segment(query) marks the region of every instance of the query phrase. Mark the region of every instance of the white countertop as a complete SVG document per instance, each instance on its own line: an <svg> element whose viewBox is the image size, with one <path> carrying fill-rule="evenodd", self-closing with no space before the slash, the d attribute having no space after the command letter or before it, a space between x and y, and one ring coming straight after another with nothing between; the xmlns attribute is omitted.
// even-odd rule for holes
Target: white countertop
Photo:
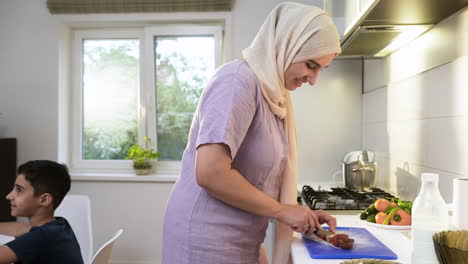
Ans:
<svg viewBox="0 0 468 264"><path fill-rule="evenodd" d="M365 228L389 248L398 256L397 262L405 264L410 264L411 254L411 249L412 247L410 237L410 230L392 230L370 227L362 222L357 215L333 215L337 218L338 226L349 227L360 227ZM292 259L294 264L338 264L346 259L312 259L306 249L302 239L298 233L295 233L291 248Z"/></svg>

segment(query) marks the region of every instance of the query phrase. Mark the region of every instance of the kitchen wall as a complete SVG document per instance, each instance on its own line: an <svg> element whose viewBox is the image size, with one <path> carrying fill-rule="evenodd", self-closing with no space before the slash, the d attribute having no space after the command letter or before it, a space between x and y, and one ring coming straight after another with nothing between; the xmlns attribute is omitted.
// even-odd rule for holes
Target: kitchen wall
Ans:
<svg viewBox="0 0 468 264"><path fill-rule="evenodd" d="M468 59L468 10L466 8L443 21L411 43L384 59L378 60L366 60L364 64L364 87L362 119L362 134L363 147L376 151L380 166L379 185L389 188L403 198L414 200L421 185L420 176L421 172L434 172L440 175L439 183L442 194L447 202L452 201L452 178L468 176L468 93L467 79Z"/></svg>
<svg viewBox="0 0 468 264"><path fill-rule="evenodd" d="M68 85L68 39L69 29L57 18L49 14L44 0L0 0L0 114L0 137L18 137L18 163L34 159L67 160L67 125L69 121L67 114L69 96ZM331 174L340 168L340 162L346 152L361 148L361 61L349 60L335 60L327 70L323 71L317 85L313 87L306 85L293 94L300 144L299 176L301 181L330 181ZM94 244L95 251L119 228L124 228L124 234L119 239L112 254L113 263L159 263L160 259L162 220L166 201L175 180L168 179L138 178L131 180L86 180L74 177L71 193L87 195L91 197ZM227 32L230 40L226 45L227 61L240 57L242 49L248 46L270 10L280 1L264 0L251 1L245 0L236 0L231 16L231 32ZM299 1L322 7L322 1ZM86 16L78 16L81 20L86 20Z"/></svg>

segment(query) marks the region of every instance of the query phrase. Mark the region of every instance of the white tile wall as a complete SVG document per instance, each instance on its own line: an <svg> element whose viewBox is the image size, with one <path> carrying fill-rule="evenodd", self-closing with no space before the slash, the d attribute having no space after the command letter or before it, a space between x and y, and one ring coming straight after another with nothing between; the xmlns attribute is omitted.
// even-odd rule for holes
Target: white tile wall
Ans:
<svg viewBox="0 0 468 264"><path fill-rule="evenodd" d="M428 148L428 162L427 164L439 169L452 173L464 175L468 175L468 117L461 117L441 118L433 119L428 122L430 134Z"/></svg>
<svg viewBox="0 0 468 264"><path fill-rule="evenodd" d="M393 160L409 162L414 164L421 165L426 164L427 158L427 146L428 134L427 125L424 120L409 120L405 121L400 121L388 122L387 126L389 153L389 157Z"/></svg>
<svg viewBox="0 0 468 264"><path fill-rule="evenodd" d="M374 90L370 93L363 94L362 117L364 123L368 123L383 122L387 120L387 108L388 110L387 103L387 86L379 89ZM367 78L366 76L363 78Z"/></svg>
<svg viewBox="0 0 468 264"><path fill-rule="evenodd" d="M362 84L361 74L362 64L361 60L334 60L327 69L322 72L316 85L312 86L305 84L296 91L291 93L296 121L299 157L298 164L298 180L305 182L330 182L334 172L341 171L341 162L345 154L351 151L360 149L361 145L361 89Z"/></svg>
<svg viewBox="0 0 468 264"><path fill-rule="evenodd" d="M387 90L387 102L398 102L398 104L387 104L387 120L406 120L421 119L422 117L423 111L427 106L425 102L425 98L427 93L427 87L424 83L424 74L419 74L395 83L390 84Z"/></svg>
<svg viewBox="0 0 468 264"><path fill-rule="evenodd" d="M428 88L429 98L428 103L430 106L425 114L427 116L437 117L460 116L464 116L468 115L468 105L467 100L468 96L467 81L468 70L466 66L468 63L468 57L465 56L441 67L434 68L427 76L427 82L431 84Z"/></svg>
<svg viewBox="0 0 468 264"><path fill-rule="evenodd" d="M376 152L376 156L379 163L378 185L391 190L404 199L415 199L421 185L420 174L424 172L434 172L440 175L439 187L446 201L452 202L452 179L458 177L468 177L468 55L465 33L468 25L468 8L465 9L443 21L417 40L384 59L378 60L366 60L364 70L364 89L362 113L362 137L363 147Z"/></svg>

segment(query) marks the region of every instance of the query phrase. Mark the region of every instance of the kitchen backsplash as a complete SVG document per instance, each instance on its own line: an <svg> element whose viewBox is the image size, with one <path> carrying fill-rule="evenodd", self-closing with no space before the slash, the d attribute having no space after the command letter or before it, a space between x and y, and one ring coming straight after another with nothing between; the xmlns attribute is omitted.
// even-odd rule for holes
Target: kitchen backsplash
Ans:
<svg viewBox="0 0 468 264"><path fill-rule="evenodd" d="M468 30L468 8L443 21L418 39L382 60L365 60L365 92L363 96L362 125L362 133L363 148L375 151L379 168L379 185L392 191L402 198L414 200L420 187L420 172L434 172L440 174L440 190L447 203L452 201L452 179L456 177L468 177L468 105L468 88L467 81L468 57L468 45L463 40Z"/></svg>

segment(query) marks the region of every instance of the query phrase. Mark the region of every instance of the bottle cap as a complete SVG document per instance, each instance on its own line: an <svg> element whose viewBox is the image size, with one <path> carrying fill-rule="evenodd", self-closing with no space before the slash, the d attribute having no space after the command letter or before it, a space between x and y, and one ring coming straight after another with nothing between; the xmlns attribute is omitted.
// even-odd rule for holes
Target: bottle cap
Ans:
<svg viewBox="0 0 468 264"><path fill-rule="evenodd" d="M438 181L439 179L439 175L435 173L422 173L421 176L422 181Z"/></svg>

